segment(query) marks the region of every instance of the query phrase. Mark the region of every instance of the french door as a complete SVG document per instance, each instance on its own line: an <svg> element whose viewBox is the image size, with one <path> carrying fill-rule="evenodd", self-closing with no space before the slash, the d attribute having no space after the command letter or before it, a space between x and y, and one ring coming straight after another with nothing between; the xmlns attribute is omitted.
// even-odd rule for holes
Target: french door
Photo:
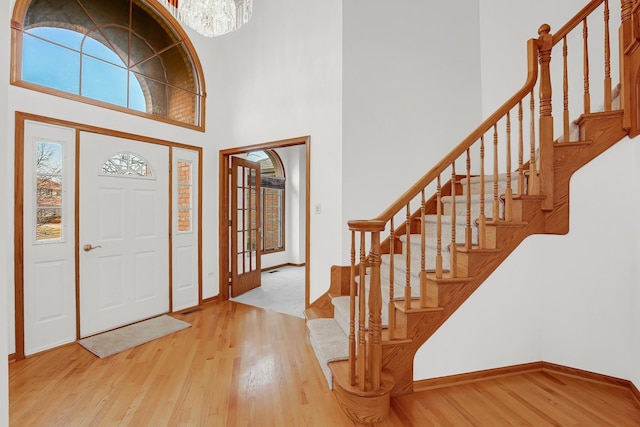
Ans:
<svg viewBox="0 0 640 427"><path fill-rule="evenodd" d="M231 186L231 296L235 297L261 285L261 275L260 258L261 254L260 241L261 236L260 207L260 164L232 156Z"/></svg>

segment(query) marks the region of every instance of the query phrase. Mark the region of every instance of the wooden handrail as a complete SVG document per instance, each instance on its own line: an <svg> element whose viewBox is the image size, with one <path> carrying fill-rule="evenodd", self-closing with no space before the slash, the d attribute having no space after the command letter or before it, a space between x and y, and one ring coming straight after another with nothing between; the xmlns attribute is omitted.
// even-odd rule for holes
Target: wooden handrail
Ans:
<svg viewBox="0 0 640 427"><path fill-rule="evenodd" d="M468 136L388 208L373 220L366 220L348 221L350 230L364 231L363 227L369 227L368 223L372 221L381 221L385 224L398 212L420 193L423 189L437 178L448 167L463 154L489 130L493 127L496 122L503 117L532 91L537 81L538 71L538 39L530 39L527 43L527 63L528 69L526 81L522 88L511 97Z"/></svg>
<svg viewBox="0 0 640 427"><path fill-rule="evenodd" d="M593 0L589 3L569 21L553 34L553 44L554 46L561 41L572 30L580 24L596 9L606 0Z"/></svg>

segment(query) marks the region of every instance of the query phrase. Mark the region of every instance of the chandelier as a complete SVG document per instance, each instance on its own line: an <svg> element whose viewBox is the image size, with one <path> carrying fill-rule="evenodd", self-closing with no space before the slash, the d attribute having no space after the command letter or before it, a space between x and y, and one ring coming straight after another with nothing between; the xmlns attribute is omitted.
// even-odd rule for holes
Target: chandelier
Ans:
<svg viewBox="0 0 640 427"><path fill-rule="evenodd" d="M159 0L172 14L177 20L201 34L207 37L219 36L235 30L239 28L244 24L248 22L252 14L252 0Z"/></svg>

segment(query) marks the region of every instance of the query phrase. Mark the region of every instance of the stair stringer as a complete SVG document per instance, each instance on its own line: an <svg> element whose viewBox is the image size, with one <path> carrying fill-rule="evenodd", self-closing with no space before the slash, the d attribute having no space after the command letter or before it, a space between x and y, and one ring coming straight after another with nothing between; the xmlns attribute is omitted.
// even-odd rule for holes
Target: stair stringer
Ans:
<svg viewBox="0 0 640 427"><path fill-rule="evenodd" d="M585 114L575 122L580 126L580 138L582 142L558 143L554 145L554 208L546 214L546 225L545 234L567 234L569 230L570 180L573 174L594 159L628 135L628 131L623 128L623 110L617 110L608 112Z"/></svg>
<svg viewBox="0 0 640 427"><path fill-rule="evenodd" d="M331 273L330 286L329 290L316 299L305 311L305 316L307 319L320 318L332 318L334 313L334 308L331 302L333 297L349 295L350 270L350 266L337 266L335 265L331 267Z"/></svg>
<svg viewBox="0 0 640 427"><path fill-rule="evenodd" d="M499 222L491 225L495 231L495 250L465 249L461 247L458 251L459 265L463 264L465 268L459 271L460 275L468 277L469 281L449 296L441 311L435 311L427 309L413 309L405 310L402 303L396 303L394 312L395 324L406 330L399 331L399 335L406 339L394 344L393 339L383 344L383 370L393 375L395 385L391 393L393 396L413 392L413 360L417 351L435 332L471 295L519 245L527 237L534 234L567 234L569 230L569 185L571 176L577 171L628 135L623 126L623 112L619 110L609 112L586 114L576 121L580 128L580 135L583 142L554 143L554 202L552 211L543 211L536 197L523 196L518 207L519 211L517 220L527 221L519 226L515 224L509 228L509 232L499 232L509 223Z"/></svg>
<svg viewBox="0 0 640 427"><path fill-rule="evenodd" d="M431 309L405 309L401 302L396 303L394 313L389 316L395 316L395 324L404 329L400 333L407 340L400 340L394 345L393 339L383 344L383 371L390 373L393 377L395 385L391 393L394 396L413 392L413 366L415 354L418 350L473 293L493 272L525 238L531 235L543 233L545 228L545 215L538 204L535 212L528 215L531 219L525 224L510 228L511 233L497 233L497 250L472 249L468 250L459 249L459 261L464 262L460 258L465 257L471 274L467 283L449 295L447 303L438 312Z"/></svg>
<svg viewBox="0 0 640 427"><path fill-rule="evenodd" d="M444 298L436 296L436 301L440 301L443 306L423 309L405 309L403 301L394 303L390 314L394 320L389 323L397 326L393 335L402 339L382 339L382 365L384 375L391 378L385 382L394 384L390 394L394 396L413 392L413 365L416 352L473 293L514 250L527 237L534 234L566 234L569 230L569 180L574 173L627 135L623 127L623 111L585 114L576 122L580 127L580 142L554 143L554 200L551 211L543 211L541 203L545 196L515 196L514 201L514 213L512 222L487 223L489 234L493 235L490 247L496 249L458 248L458 274L468 281L462 280ZM334 383L348 384L345 377L348 361L331 363L330 367L334 374ZM332 289L337 293L345 295L346 267L340 267L345 277L332 277ZM372 396L353 397L355 407L359 406L362 399L367 400ZM411 233L416 231L417 220L413 214L411 220ZM399 234L403 234L404 226L399 228ZM389 244L385 246L383 252L388 252Z"/></svg>

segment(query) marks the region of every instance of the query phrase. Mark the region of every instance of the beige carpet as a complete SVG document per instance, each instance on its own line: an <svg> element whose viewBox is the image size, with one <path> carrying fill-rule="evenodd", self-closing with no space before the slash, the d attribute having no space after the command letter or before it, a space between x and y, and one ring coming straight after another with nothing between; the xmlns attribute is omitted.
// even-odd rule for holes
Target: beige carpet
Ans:
<svg viewBox="0 0 640 427"><path fill-rule="evenodd" d="M192 326L188 323L166 315L154 318L80 340L78 343L100 358L104 358L109 356L181 330Z"/></svg>
<svg viewBox="0 0 640 427"><path fill-rule="evenodd" d="M305 267L289 266L284 266L274 270L262 272L261 277L261 286L234 298L229 298L233 301L266 309L302 318L304 318L305 286Z"/></svg>

